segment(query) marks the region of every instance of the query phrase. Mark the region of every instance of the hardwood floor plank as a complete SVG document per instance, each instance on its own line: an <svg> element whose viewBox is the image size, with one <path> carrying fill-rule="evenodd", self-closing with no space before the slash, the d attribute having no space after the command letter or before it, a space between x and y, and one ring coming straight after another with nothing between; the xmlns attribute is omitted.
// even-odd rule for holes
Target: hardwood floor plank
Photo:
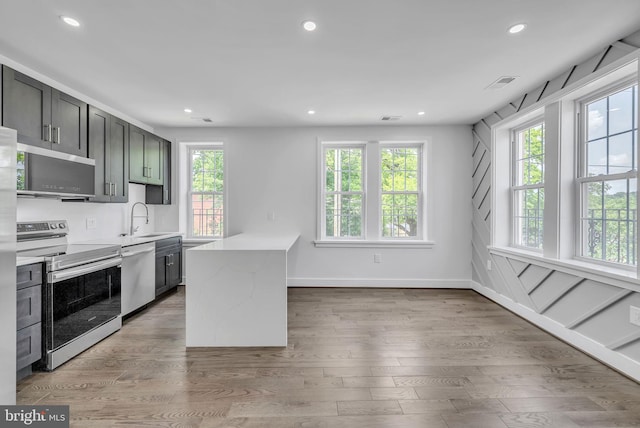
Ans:
<svg viewBox="0 0 640 428"><path fill-rule="evenodd" d="M375 376L359 377L354 376L352 377L343 377L343 383L345 387L384 387L388 387L392 388L396 386L392 377L373 377Z"/></svg>
<svg viewBox="0 0 640 428"><path fill-rule="evenodd" d="M441 415L449 428L507 428L507 425L503 421L498 414L483 413L479 414L454 414L449 413Z"/></svg>
<svg viewBox="0 0 640 428"><path fill-rule="evenodd" d="M587 397L540 397L538 398L501 398L500 400L504 406L508 408L511 412L517 413L526 412L556 412L579 411L600 411L604 409Z"/></svg>
<svg viewBox="0 0 640 428"><path fill-rule="evenodd" d="M335 402L328 401L318 402L291 401L289 402L236 402L232 404L229 413L229 417L254 417L277 416L329 416L338 415L338 411Z"/></svg>
<svg viewBox="0 0 640 428"><path fill-rule="evenodd" d="M281 348L184 348L184 286L127 320L121 330L52 372L35 373L17 384L17 404L70 404L72 427L113 427L282 428L458 428L503 428L640 426L640 386L470 290L372 289L351 289L311 288L289 289L289 346Z"/></svg>
<svg viewBox="0 0 640 428"><path fill-rule="evenodd" d="M561 413L502 413L500 416L505 424L510 428L578 428L580 427L565 414Z"/></svg>
<svg viewBox="0 0 640 428"><path fill-rule="evenodd" d="M384 401L338 401L338 415L379 415L402 414L402 410L397 400L386 400Z"/></svg>
<svg viewBox="0 0 640 428"><path fill-rule="evenodd" d="M398 400L401 408L404 414L431 414L436 413L438 414L450 412L456 412L456 408L452 404L451 400L419 400L413 399L411 400Z"/></svg>

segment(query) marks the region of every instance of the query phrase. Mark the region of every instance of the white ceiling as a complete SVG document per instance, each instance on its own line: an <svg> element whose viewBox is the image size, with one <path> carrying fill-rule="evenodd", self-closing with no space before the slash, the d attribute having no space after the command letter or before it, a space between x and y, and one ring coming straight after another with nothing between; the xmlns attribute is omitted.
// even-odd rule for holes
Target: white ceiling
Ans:
<svg viewBox="0 0 640 428"><path fill-rule="evenodd" d="M203 122L191 117L211 117L213 126L379 125L382 115L399 115L403 118L394 124L470 124L602 49L640 28L640 0L205 0L0 0L0 54L152 126L204 126ZM493 81L508 74L520 77L501 90L484 89ZM516 22L527 22L526 32L509 36L506 28ZM83 23L77 30L62 23L58 16L71 15ZM305 33L300 24L309 18L318 23L317 32ZM185 106L194 109L191 115L182 112ZM318 111L313 117L307 114L309 108Z"/></svg>

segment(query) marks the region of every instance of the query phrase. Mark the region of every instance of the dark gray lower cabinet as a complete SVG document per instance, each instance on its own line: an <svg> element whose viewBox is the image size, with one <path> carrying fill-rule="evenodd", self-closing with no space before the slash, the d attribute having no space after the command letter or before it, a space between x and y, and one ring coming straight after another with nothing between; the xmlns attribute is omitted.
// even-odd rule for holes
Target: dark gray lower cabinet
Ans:
<svg viewBox="0 0 640 428"><path fill-rule="evenodd" d="M182 262L181 258L182 252L182 237L174 237L156 241L155 281L156 287L156 296L157 296L179 285L182 279Z"/></svg>
<svg viewBox="0 0 640 428"><path fill-rule="evenodd" d="M40 360L42 355L42 272L43 272L41 263L23 266L18 266L17 271L17 362L16 368L19 374L24 369L30 370L30 365Z"/></svg>

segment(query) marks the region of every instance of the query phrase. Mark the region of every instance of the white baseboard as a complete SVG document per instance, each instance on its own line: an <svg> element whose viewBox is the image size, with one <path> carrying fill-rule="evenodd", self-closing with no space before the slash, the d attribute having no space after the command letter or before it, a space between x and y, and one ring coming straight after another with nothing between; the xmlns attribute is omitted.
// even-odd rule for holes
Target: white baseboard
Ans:
<svg viewBox="0 0 640 428"><path fill-rule="evenodd" d="M470 281L466 279L393 279L371 278L288 278L288 287L351 287L398 288L440 288L471 289Z"/></svg>
<svg viewBox="0 0 640 428"><path fill-rule="evenodd" d="M471 288L486 297L553 335L586 353L605 364L623 373L636 381L640 382L640 362L634 360L620 353L607 348L601 344L573 330L568 329L555 321L528 308L474 281L471 281Z"/></svg>

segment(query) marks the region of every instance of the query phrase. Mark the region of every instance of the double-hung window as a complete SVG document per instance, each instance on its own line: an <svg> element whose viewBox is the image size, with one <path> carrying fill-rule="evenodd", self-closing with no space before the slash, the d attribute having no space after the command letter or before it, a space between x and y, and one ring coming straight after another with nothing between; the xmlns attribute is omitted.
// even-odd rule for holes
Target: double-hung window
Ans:
<svg viewBox="0 0 640 428"><path fill-rule="evenodd" d="M320 240L317 245L329 245L342 242L351 245L396 245L403 242L416 245L425 244L424 205L424 142L369 141L365 142L321 142L320 212L319 231Z"/></svg>
<svg viewBox="0 0 640 428"><path fill-rule="evenodd" d="M224 170L224 152L221 145L199 146L189 146L189 166L188 219L188 238L217 238L224 236L224 189L225 185Z"/></svg>
<svg viewBox="0 0 640 428"><path fill-rule="evenodd" d="M543 243L544 184L544 147L545 131L544 122L538 121L514 130L512 136L513 157L512 164L512 191L513 213L512 217L513 245L533 249L542 249Z"/></svg>
<svg viewBox="0 0 640 428"><path fill-rule="evenodd" d="M365 192L364 191L364 159L365 147L361 144L355 145L326 145L323 150L324 178L323 196L324 216L324 236L331 238L363 238Z"/></svg>
<svg viewBox="0 0 640 428"><path fill-rule="evenodd" d="M578 254L584 257L601 261L629 265L637 265L637 212L638 84L628 83L584 100L580 104L581 119L580 124L580 164L578 180L580 199L580 236Z"/></svg>
<svg viewBox="0 0 640 428"><path fill-rule="evenodd" d="M395 145L384 145L380 146L381 174L381 234L383 238L391 238L414 237L418 236L418 227L421 216L420 204L422 192L421 185L421 146L400 146Z"/></svg>

